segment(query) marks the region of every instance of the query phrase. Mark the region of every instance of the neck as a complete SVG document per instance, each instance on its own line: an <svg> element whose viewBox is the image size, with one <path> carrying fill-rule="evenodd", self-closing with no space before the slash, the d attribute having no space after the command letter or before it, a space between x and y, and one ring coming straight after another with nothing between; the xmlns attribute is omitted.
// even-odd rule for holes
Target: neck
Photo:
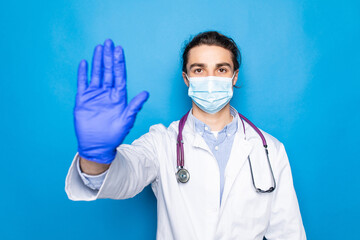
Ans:
<svg viewBox="0 0 360 240"><path fill-rule="evenodd" d="M214 114L210 114L202 110L194 103L192 104L193 108L192 113L194 117L195 117L206 124L210 127L212 131L219 131L221 130L228 124L233 120L233 118L230 112L230 105L229 103L222 109L218 112Z"/></svg>

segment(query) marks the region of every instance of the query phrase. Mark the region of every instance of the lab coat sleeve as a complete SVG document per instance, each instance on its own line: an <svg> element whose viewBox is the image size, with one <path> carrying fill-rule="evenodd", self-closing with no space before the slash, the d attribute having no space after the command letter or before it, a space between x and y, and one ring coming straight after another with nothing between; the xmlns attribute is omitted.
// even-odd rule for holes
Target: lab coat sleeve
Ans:
<svg viewBox="0 0 360 240"><path fill-rule="evenodd" d="M103 182L108 171L108 170L98 175L89 175L82 172L80 168L80 164L78 160L77 159L76 164L77 170L84 184L90 188L94 190L99 190Z"/></svg>
<svg viewBox="0 0 360 240"><path fill-rule="evenodd" d="M274 192L274 196L272 201L270 223L265 237L269 240L306 240L306 236L302 221L297 198L294 188L290 166L286 152L283 144L280 145L278 152L278 158L274 170L275 178L277 175L277 187ZM275 173L276 168L279 170Z"/></svg>
<svg viewBox="0 0 360 240"><path fill-rule="evenodd" d="M131 145L123 144L118 147L115 158L111 164L105 177L104 181L99 190L94 190L86 186L80 176L76 166L79 157L77 152L74 158L65 181L65 190L69 199L78 201L79 200L89 201L102 198L121 199L131 198L140 192L149 184L157 180L159 166L157 156L157 146L161 146L166 131L164 126L160 124L151 127L149 132L145 134L138 139L134 141Z"/></svg>

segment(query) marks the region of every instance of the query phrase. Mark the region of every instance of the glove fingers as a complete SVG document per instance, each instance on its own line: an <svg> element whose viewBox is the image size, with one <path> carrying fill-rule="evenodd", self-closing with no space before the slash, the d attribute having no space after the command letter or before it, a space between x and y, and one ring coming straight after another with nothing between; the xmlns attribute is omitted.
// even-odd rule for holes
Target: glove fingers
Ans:
<svg viewBox="0 0 360 240"><path fill-rule="evenodd" d="M87 73L88 69L88 65L86 60L82 60L79 64L78 69L78 79L77 84L78 92L81 93L85 91L88 85Z"/></svg>
<svg viewBox="0 0 360 240"><path fill-rule="evenodd" d="M149 96L149 93L146 91L144 91L140 93L131 100L126 109L126 116L131 118L136 116L136 115L141 109L143 105L147 100Z"/></svg>
<svg viewBox="0 0 360 240"><path fill-rule="evenodd" d="M126 90L126 70L124 53L123 49L121 46L117 46L114 51L114 68L115 82L114 86L117 88L119 88L121 90Z"/></svg>
<svg viewBox="0 0 360 240"><path fill-rule="evenodd" d="M92 62L92 66L91 81L89 87L95 88L99 88L101 85L102 74L103 56L103 47L102 45L98 45L94 50L93 58Z"/></svg>
<svg viewBox="0 0 360 240"><path fill-rule="evenodd" d="M114 44L112 40L111 39L107 39L104 43L103 53L104 73L103 87L112 87L113 85L113 58Z"/></svg>

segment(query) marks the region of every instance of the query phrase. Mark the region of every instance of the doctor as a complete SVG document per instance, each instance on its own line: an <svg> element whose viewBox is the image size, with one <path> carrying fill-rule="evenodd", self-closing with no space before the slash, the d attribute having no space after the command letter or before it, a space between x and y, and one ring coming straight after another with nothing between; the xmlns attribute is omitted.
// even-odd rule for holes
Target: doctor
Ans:
<svg viewBox="0 0 360 240"><path fill-rule="evenodd" d="M192 108L182 121L174 121L167 128L161 124L152 126L149 131L131 144L121 144L133 125L136 117L149 95L146 91L140 93L127 104L125 63L123 49L119 46L115 47L110 39L103 44L96 47L94 51L90 84L87 76L88 68L86 60L80 62L78 72L78 89L74 111L75 130L78 142L78 152L75 156L66 178L65 190L70 200L83 200L88 201L101 198L124 199L133 197L150 184L158 202L157 207L158 220L157 239L238 239L261 240L265 237L270 240L301 240L306 239L292 178L290 166L283 144L270 135L262 131L257 131L255 126L241 118L236 110L230 106L229 102L233 94L233 86L237 83L240 64L240 53L233 40L217 32L198 33L186 46L183 53L183 79L189 90L188 94L193 100ZM177 174L180 169L186 169L185 173ZM177 141L182 134L182 141ZM264 150L265 144L268 158Z"/></svg>

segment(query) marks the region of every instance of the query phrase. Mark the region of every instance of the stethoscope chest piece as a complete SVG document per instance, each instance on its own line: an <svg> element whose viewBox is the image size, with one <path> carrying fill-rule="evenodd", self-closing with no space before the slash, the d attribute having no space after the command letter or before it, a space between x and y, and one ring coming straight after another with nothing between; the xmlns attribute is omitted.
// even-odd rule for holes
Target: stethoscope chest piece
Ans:
<svg viewBox="0 0 360 240"><path fill-rule="evenodd" d="M190 177L190 175L188 171L184 168L180 168L177 172L176 174L177 178L178 181L182 183L185 183L189 181Z"/></svg>

